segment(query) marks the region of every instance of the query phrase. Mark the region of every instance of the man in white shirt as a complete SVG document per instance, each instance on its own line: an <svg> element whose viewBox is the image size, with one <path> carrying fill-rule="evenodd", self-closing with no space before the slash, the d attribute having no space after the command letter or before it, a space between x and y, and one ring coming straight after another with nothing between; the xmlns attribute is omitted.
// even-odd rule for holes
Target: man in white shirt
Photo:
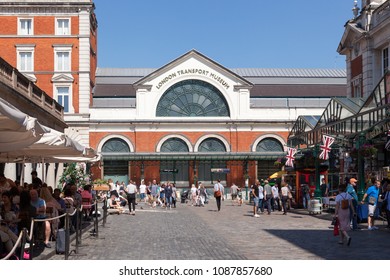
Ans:
<svg viewBox="0 0 390 280"><path fill-rule="evenodd" d="M129 214L131 215L135 215L135 202L136 198L137 188L134 182L130 180L129 183L126 188L128 204L129 206Z"/></svg>
<svg viewBox="0 0 390 280"><path fill-rule="evenodd" d="M141 180L141 183L139 188L140 194L140 199L142 202L146 202L145 197L146 199L146 186L144 180Z"/></svg>
<svg viewBox="0 0 390 280"><path fill-rule="evenodd" d="M275 183L273 187L272 185L273 202L274 201L272 204L272 210L274 210L275 204L276 203L278 207L278 211L281 211L280 199L279 194L278 184Z"/></svg>
<svg viewBox="0 0 390 280"><path fill-rule="evenodd" d="M224 189L219 179L218 179L217 183L214 186L214 196L216 200L217 206L218 211L220 211L221 207L221 201L223 194Z"/></svg>

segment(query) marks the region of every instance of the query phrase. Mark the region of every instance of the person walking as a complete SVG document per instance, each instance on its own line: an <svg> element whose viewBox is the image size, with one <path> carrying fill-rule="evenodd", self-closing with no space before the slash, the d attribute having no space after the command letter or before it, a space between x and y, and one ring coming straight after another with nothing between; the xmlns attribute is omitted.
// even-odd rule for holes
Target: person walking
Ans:
<svg viewBox="0 0 390 280"><path fill-rule="evenodd" d="M198 191L199 192L200 206L204 207L205 202L206 198L206 191L203 185L204 184L199 184Z"/></svg>
<svg viewBox="0 0 390 280"><path fill-rule="evenodd" d="M283 211L283 215L287 215L287 205L289 198L289 192L291 195L291 192L289 188L287 183L283 183L283 185L281 189L282 205Z"/></svg>
<svg viewBox="0 0 390 280"><path fill-rule="evenodd" d="M352 206L350 210L350 220L352 224L352 230L356 230L361 228L358 227L357 220L357 216L355 215L353 215L353 213L357 213L358 197L355 189L356 187L357 181L358 180L354 178L350 178L349 183L347 186L346 191L346 193L350 194L352 197L353 198L352 202Z"/></svg>
<svg viewBox="0 0 390 280"><path fill-rule="evenodd" d="M274 211L276 204L277 206L278 211L280 211L282 210L280 203L279 190L278 185L276 182L273 187L272 185L273 202L274 201L272 205Z"/></svg>
<svg viewBox="0 0 390 280"><path fill-rule="evenodd" d="M256 179L256 181L254 185L252 187L253 205L253 217L257 218L260 217L257 212L258 206L259 208L259 203L260 187L261 187L260 183L258 179Z"/></svg>
<svg viewBox="0 0 390 280"><path fill-rule="evenodd" d="M264 183L264 193L265 201L267 209L268 215L272 214L271 213L271 200L273 196L272 193L272 188L269 184L268 180L265 180Z"/></svg>
<svg viewBox="0 0 390 280"><path fill-rule="evenodd" d="M130 180L129 183L126 188L127 197L129 210L129 215L135 215L135 211L136 199L137 188L134 182Z"/></svg>
<svg viewBox="0 0 390 280"><path fill-rule="evenodd" d="M342 245L345 240L348 246L349 246L351 242L351 237L347 234L350 229L350 210L352 207L352 201L353 199L351 195L346 192L346 185L342 183L339 187L339 194L335 197L336 207L334 217L338 219L340 231L340 240L338 243ZM353 215L356 215L356 212L353 212Z"/></svg>
<svg viewBox="0 0 390 280"><path fill-rule="evenodd" d="M238 203L237 199L239 188L235 183L233 183L230 189L231 196L232 202L232 206L234 206L234 204L236 201L238 206L239 205L239 201Z"/></svg>
<svg viewBox="0 0 390 280"><path fill-rule="evenodd" d="M386 190L384 197L383 203L385 203L385 210L387 222L387 229L390 229L390 202L389 204L390 196L390 184L388 184Z"/></svg>
<svg viewBox="0 0 390 280"><path fill-rule="evenodd" d="M140 201L142 202L146 202L146 187L145 182L142 178L141 183L139 188L140 192Z"/></svg>
<svg viewBox="0 0 390 280"><path fill-rule="evenodd" d="M219 178L217 182L214 186L214 198L215 196L218 212L219 212L221 208L221 200L223 193L223 188L222 183L221 185Z"/></svg>
<svg viewBox="0 0 390 280"><path fill-rule="evenodd" d="M302 193L302 197L303 207L304 209L308 209L310 201L310 189L308 185L309 184L302 184L301 187Z"/></svg>
<svg viewBox="0 0 390 280"><path fill-rule="evenodd" d="M171 209L172 205L172 193L173 195L172 184L169 182L168 181L165 189L165 195L166 209Z"/></svg>
<svg viewBox="0 0 390 280"><path fill-rule="evenodd" d="M368 196L368 230L376 230L379 228L374 225L375 219L374 217L377 204L378 203L379 191L381 184L379 180L376 180L374 184L368 188L362 199L361 203L364 204L365 200Z"/></svg>

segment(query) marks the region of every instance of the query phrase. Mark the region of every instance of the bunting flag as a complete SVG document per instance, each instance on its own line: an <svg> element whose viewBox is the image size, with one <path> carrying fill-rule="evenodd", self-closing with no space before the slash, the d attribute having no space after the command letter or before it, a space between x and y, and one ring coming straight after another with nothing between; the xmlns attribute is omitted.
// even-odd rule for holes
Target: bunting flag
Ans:
<svg viewBox="0 0 390 280"><path fill-rule="evenodd" d="M330 147L333 143L335 140L335 138L329 136L323 135L323 145L320 146L320 148L322 151L320 155L319 156L320 159L328 160L329 156L329 153L331 149Z"/></svg>
<svg viewBox="0 0 390 280"><path fill-rule="evenodd" d="M297 151L297 149L293 148L287 147L287 154L286 156L287 160L285 164L287 166L289 166L293 167L293 162L295 159L295 155Z"/></svg>

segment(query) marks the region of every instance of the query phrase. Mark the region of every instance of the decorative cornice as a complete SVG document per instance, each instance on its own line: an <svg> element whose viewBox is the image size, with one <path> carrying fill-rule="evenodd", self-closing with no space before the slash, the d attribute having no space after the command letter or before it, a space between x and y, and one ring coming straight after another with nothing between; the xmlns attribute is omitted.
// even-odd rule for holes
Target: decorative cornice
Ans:
<svg viewBox="0 0 390 280"><path fill-rule="evenodd" d="M70 15L79 15L80 11L87 10L89 13L92 9L92 4L85 5L77 3L68 3L67 6L49 5L44 4L39 6L31 5L31 3L28 5L22 5L18 6L17 4L9 5L0 4L0 15L13 15L17 16L24 15L56 15L61 14L61 16Z"/></svg>
<svg viewBox="0 0 390 280"><path fill-rule="evenodd" d="M73 84L74 78L69 74L54 74L51 80L53 82L59 83L57 82L68 82L66 83L72 82Z"/></svg>

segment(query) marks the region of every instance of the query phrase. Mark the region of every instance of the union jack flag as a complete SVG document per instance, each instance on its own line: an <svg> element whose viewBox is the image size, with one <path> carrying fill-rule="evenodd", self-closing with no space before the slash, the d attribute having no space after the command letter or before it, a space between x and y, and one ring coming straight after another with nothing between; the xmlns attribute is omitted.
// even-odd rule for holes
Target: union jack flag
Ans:
<svg viewBox="0 0 390 280"><path fill-rule="evenodd" d="M289 166L293 167L293 162L295 159L295 155L297 151L297 149L293 148L287 147L287 154L286 156L287 160L285 164L287 166Z"/></svg>
<svg viewBox="0 0 390 280"><path fill-rule="evenodd" d="M320 148L322 151L318 158L326 160L329 158L329 153L331 149L330 147L333 143L335 139L335 138L329 136L323 135L323 145L320 146Z"/></svg>

